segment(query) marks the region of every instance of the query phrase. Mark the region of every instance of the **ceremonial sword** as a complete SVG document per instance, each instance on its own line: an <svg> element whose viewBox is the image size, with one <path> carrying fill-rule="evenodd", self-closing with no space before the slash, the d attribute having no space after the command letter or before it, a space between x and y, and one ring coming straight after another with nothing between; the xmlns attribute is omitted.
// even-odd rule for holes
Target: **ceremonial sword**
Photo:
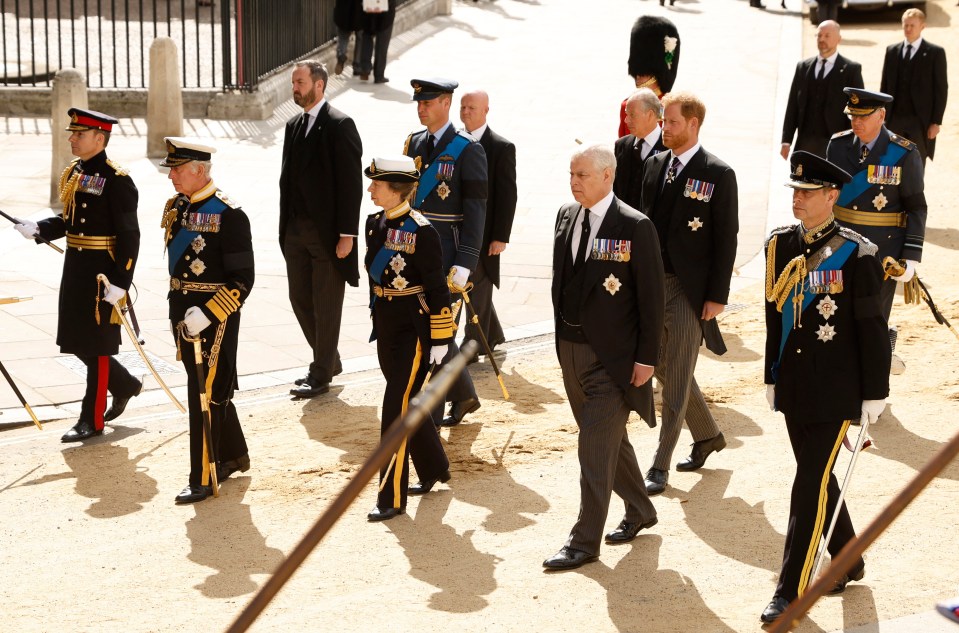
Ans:
<svg viewBox="0 0 959 633"><path fill-rule="evenodd" d="M202 337L198 334L194 337L190 336L186 323L182 321L177 324L176 328L179 336L193 344L195 364L197 374L199 397L201 405L204 440L206 447L206 455L210 472L210 479L214 497L218 497L218 481L216 469L217 465L213 443L212 432L212 416L210 408L210 401L206 387L206 378L203 366Z"/></svg>
<svg viewBox="0 0 959 633"><path fill-rule="evenodd" d="M494 370L497 379L501 388L505 400L509 401L510 395L505 385L500 369L497 365L485 334L480 326L478 316L470 301L468 293L474 287L471 281L462 287L457 285L452 281L454 270L451 269L448 279L448 283L452 292L461 294L465 303L469 317L470 322L474 325L485 350L489 361Z"/></svg>
<svg viewBox="0 0 959 633"><path fill-rule="evenodd" d="M61 254L65 253L61 248L49 241L45 238L38 234L33 237L37 239L46 244ZM0 210L0 215L15 224L23 224L23 221L13 216L11 216Z"/></svg>
<svg viewBox="0 0 959 633"><path fill-rule="evenodd" d="M953 334L959 339L959 333L938 308L929 293L927 288L918 275L914 273L914 277L921 291L921 297L927 304L937 322L948 327ZM900 276L905 272L906 268L902 261L897 261L893 258L887 255L882 263L886 277Z"/></svg>

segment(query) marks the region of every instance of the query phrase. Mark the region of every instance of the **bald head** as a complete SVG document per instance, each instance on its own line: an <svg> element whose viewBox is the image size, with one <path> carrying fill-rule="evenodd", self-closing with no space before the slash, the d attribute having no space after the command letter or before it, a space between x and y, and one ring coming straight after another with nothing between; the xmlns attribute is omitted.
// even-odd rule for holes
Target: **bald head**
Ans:
<svg viewBox="0 0 959 633"><path fill-rule="evenodd" d="M817 29L817 47L821 57L827 58L833 55L836 51L841 40L840 27L837 21L827 20L820 23Z"/></svg>
<svg viewBox="0 0 959 633"><path fill-rule="evenodd" d="M489 95L484 91L480 90L477 90L466 93L461 98L460 117L468 133L472 132L480 128L486 124L487 115L489 111Z"/></svg>

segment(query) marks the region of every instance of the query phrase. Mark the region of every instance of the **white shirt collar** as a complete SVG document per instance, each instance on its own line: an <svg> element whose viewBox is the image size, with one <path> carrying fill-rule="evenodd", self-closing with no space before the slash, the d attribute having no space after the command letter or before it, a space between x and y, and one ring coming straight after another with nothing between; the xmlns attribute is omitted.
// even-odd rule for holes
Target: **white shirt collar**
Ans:
<svg viewBox="0 0 959 633"><path fill-rule="evenodd" d="M479 141L484 134L488 127L488 123L485 123L474 131L465 130L464 126L464 130L477 141Z"/></svg>
<svg viewBox="0 0 959 633"><path fill-rule="evenodd" d="M680 170L687 165L693 156L698 152L702 145L698 142L691 148L680 155L678 157L682 166ZM671 157L668 161L671 163L673 157L677 156L670 150Z"/></svg>
<svg viewBox="0 0 959 633"><path fill-rule="evenodd" d="M599 218L600 222L595 225L591 231L591 233L596 231L595 230L601 223L613 200L614 194L611 190L607 195L590 208L590 212Z"/></svg>
<svg viewBox="0 0 959 633"><path fill-rule="evenodd" d="M451 121L446 121L448 122L444 125L433 134L435 144L438 144L439 141L445 133L447 129L451 124ZM427 130L428 135L430 130Z"/></svg>
<svg viewBox="0 0 959 633"><path fill-rule="evenodd" d="M325 97L316 104L313 107L306 111L307 114L309 114L311 121L317 117L320 110L326 102Z"/></svg>
<svg viewBox="0 0 959 633"><path fill-rule="evenodd" d="M834 64L838 55L838 48L833 54L825 58L826 62L828 67ZM821 55L817 57L819 62L824 59Z"/></svg>
<svg viewBox="0 0 959 633"><path fill-rule="evenodd" d="M647 158L652 152L652 150L658 142L661 136L661 129L657 124L650 133L641 139L637 139L637 142L641 140L645 142L649 148L646 154Z"/></svg>
<svg viewBox="0 0 959 633"><path fill-rule="evenodd" d="M923 40L923 39L920 35L915 41L911 43L907 40L904 40L903 47L904 52L906 46L912 46L912 56L916 53Z"/></svg>

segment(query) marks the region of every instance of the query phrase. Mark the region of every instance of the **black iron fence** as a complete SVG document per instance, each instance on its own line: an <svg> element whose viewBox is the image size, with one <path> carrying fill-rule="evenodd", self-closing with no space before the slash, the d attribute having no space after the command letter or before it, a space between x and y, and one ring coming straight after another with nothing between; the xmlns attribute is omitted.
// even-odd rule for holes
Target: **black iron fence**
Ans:
<svg viewBox="0 0 959 633"><path fill-rule="evenodd" d="M149 74L149 48L155 38L165 36L174 39L180 52L183 87L190 88L218 88L252 91L263 78L293 60L307 57L334 39L333 0L0 0L0 46L3 56L0 84L19 86L49 86L57 69L74 67L85 73L89 87L127 89L146 88ZM397 0L398 6L408 0Z"/></svg>

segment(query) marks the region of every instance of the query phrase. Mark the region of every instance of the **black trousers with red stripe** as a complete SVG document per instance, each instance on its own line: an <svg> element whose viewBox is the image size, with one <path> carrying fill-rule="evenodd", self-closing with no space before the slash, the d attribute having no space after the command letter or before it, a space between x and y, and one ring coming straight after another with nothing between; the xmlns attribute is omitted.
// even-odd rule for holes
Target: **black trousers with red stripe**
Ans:
<svg viewBox="0 0 959 633"><path fill-rule="evenodd" d="M429 315L420 313L420 305L416 296L395 298L391 301L377 299L374 305L373 315L380 368L387 382L382 406L381 437L387 430L406 410L409 400L418 393L422 386L429 368ZM377 508L406 508L410 458L421 480L437 478L449 468L449 462L432 419L427 418L417 431L400 446L393 463L381 470L380 489L377 499Z"/></svg>
<svg viewBox="0 0 959 633"><path fill-rule="evenodd" d="M122 365L112 356L77 356L86 366L87 370L86 389L81 405L80 422L92 422L96 430L101 430L105 427L103 418L106 408L106 397L108 392L115 397L130 397L139 389L140 382Z"/></svg>
<svg viewBox="0 0 959 633"><path fill-rule="evenodd" d="M813 423L786 414L787 429L797 465L791 496L790 516L787 528L782 570L775 594L791 602L805 591L813 580L811 575L818 549L832 519L839 493L839 487L833 471L834 464L849 425L848 421ZM843 503L836 526L827 548L831 556L835 557L856 534L845 503ZM864 564L861 557L853 569L859 569Z"/></svg>

